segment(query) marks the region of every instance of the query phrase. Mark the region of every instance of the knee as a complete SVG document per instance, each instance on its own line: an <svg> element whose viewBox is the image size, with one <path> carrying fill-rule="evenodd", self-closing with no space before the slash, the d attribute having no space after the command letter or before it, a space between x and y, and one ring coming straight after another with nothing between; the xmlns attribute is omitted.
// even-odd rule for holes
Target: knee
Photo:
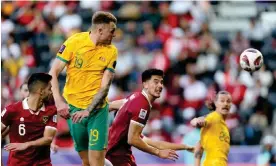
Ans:
<svg viewBox="0 0 276 166"><path fill-rule="evenodd" d="M89 160L90 166L95 166L93 165L98 166L104 165L104 155L100 154L94 154L93 156L89 156Z"/></svg>

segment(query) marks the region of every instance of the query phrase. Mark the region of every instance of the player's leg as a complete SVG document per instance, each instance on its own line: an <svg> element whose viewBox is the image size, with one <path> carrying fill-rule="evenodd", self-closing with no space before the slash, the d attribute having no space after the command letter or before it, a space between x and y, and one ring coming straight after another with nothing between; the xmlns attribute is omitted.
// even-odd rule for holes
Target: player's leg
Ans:
<svg viewBox="0 0 276 166"><path fill-rule="evenodd" d="M74 142L74 146L76 151L78 152L80 157L82 161L82 165L85 166L89 166L88 149L87 142L88 144L89 138L87 132L87 118L85 118L82 122L78 123L74 123L72 122L71 118L67 120L67 121L70 131L70 133ZM70 114L72 114L77 111L80 111L81 109L75 107L70 105Z"/></svg>
<svg viewBox="0 0 276 166"><path fill-rule="evenodd" d="M88 150L84 150L86 151L79 151L78 153L82 161L82 166L90 166L89 163L88 154Z"/></svg>
<svg viewBox="0 0 276 166"><path fill-rule="evenodd" d="M97 166L102 166L104 165L105 155L105 150L107 146L108 132L108 105L105 106L105 107L101 109L95 110L95 113L90 116L88 120L88 126L87 126L89 137L89 161L90 165Z"/></svg>

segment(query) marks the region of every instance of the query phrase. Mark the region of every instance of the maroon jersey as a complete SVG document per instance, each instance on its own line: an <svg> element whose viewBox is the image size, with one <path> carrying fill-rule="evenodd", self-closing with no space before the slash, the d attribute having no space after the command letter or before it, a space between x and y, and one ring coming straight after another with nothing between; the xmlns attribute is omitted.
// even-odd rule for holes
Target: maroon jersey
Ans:
<svg viewBox="0 0 276 166"><path fill-rule="evenodd" d="M150 102L148 98L146 93L142 92L135 93L127 98L125 104L119 109L112 125L109 130L108 145L106 157L108 159L112 162L112 164L117 166L126 165L136 165L134 157L132 154L131 147L128 143L128 133L130 122L133 121L139 125L144 126L148 119L150 113L151 107Z"/></svg>
<svg viewBox="0 0 276 166"><path fill-rule="evenodd" d="M38 112L34 112L30 110L27 103L27 99L23 99L25 100L10 105L5 108L2 112L2 124L10 127L9 135L11 143L22 143L36 140L43 137L44 129L47 128L56 128L57 116L57 110L55 106L47 104L42 107ZM31 147L23 151L10 152L9 156L8 165L11 166L26 166L51 165L50 152L50 146L40 146L38 147Z"/></svg>

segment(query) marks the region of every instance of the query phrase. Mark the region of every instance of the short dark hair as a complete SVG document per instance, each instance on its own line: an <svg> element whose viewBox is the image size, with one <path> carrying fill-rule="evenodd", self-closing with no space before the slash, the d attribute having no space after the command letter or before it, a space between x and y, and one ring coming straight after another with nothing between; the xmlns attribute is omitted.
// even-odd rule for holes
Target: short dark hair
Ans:
<svg viewBox="0 0 276 166"><path fill-rule="evenodd" d="M156 69L152 68L154 69L149 69L145 70L142 74L142 82L147 82L145 81L150 80L153 75L155 75L159 76L164 77L164 72L163 71L159 69Z"/></svg>
<svg viewBox="0 0 276 166"><path fill-rule="evenodd" d="M117 19L116 18L112 13L103 11L97 11L99 12L95 12L93 15L92 20L92 25L99 24L104 24L102 23L109 24L110 22L114 22L115 24L117 23Z"/></svg>
<svg viewBox="0 0 276 166"><path fill-rule="evenodd" d="M215 99L215 100L210 101L206 101L205 104L207 108L211 111L214 111L216 108L215 103L213 102L217 101L219 95L222 94L230 95L231 94L227 91L220 91L216 94Z"/></svg>
<svg viewBox="0 0 276 166"><path fill-rule="evenodd" d="M30 93L34 92L36 90L36 86L39 84L44 84L45 86L51 81L52 77L52 76L46 73L35 73L31 75L28 80L27 85L28 83L28 88Z"/></svg>

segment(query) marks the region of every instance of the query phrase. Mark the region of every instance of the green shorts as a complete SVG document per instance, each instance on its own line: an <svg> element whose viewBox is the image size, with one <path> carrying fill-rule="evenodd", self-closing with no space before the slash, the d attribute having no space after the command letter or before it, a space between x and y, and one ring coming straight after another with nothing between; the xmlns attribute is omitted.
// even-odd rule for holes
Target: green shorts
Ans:
<svg viewBox="0 0 276 166"><path fill-rule="evenodd" d="M107 145L108 135L108 105L107 105L103 108L94 110L94 112L88 117L83 119L81 122L77 123L73 123L71 118L67 120L68 125L70 130L70 133L74 141L74 144L76 151L81 152L79 151L92 150L100 151L106 149ZM70 110L70 115L78 111L81 111L82 109L73 106L69 104Z"/></svg>

